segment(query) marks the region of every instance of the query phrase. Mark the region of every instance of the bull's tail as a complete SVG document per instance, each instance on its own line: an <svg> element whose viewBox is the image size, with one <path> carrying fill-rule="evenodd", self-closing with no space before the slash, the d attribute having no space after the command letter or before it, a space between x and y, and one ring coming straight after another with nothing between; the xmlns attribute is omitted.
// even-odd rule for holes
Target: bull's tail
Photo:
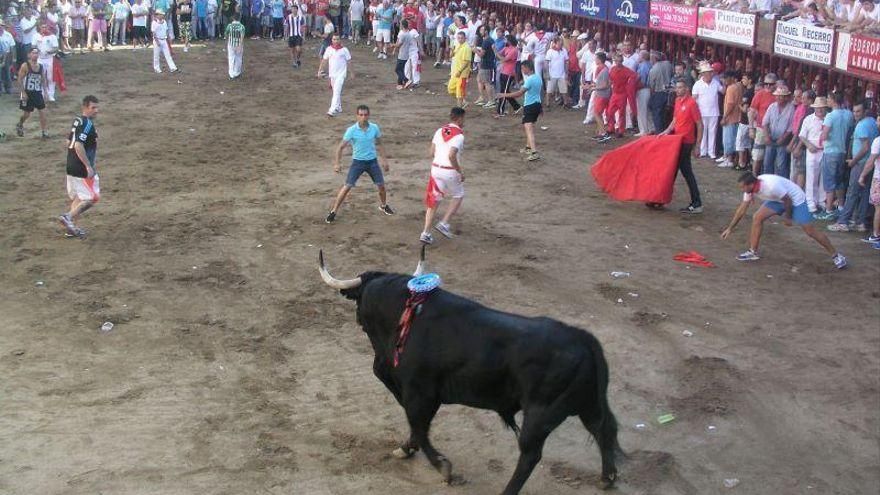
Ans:
<svg viewBox="0 0 880 495"><path fill-rule="evenodd" d="M587 334L593 359L596 389L590 392L591 396L587 400L586 410L581 413L581 419L584 425L596 440L599 447L602 460L602 485L609 488L617 478L616 458L626 459L626 455L621 448L618 442L618 425L615 417L609 406L607 398L607 391L609 380L608 366L601 345L594 336Z"/></svg>

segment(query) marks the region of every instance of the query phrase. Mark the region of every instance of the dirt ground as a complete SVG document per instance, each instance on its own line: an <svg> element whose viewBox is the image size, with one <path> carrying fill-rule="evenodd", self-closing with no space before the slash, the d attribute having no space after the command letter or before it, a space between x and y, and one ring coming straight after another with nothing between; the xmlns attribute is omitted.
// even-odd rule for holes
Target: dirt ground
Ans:
<svg viewBox="0 0 880 495"><path fill-rule="evenodd" d="M444 120L451 102L443 94L445 70L427 68L422 90L396 92L392 60L378 61L364 46L353 49L355 78L345 86L342 117L325 117L330 95L311 54L300 71L289 69L283 44L247 41L244 78L230 83L222 45L197 46L187 55L176 49L182 75L152 74L149 51L126 50L72 57L66 63L70 91L51 109L52 140L40 141L35 120L24 139L14 137L15 98L0 96L0 127L10 135L0 146L2 233L0 237L0 494L360 494L364 493L499 494L517 462L516 440L493 413L447 405L434 421L433 442L452 461L458 482L446 487L422 456L398 462L389 453L408 431L402 411L372 373L370 344L354 320L354 305L320 282L315 264L321 246L335 275L347 277L369 269L409 272L415 267L430 135ZM832 236L852 267L839 273L825 254L797 229L768 224L761 262L741 265L733 257L745 247L746 224L725 242L717 236L738 202L734 173L701 162L695 167L704 193L705 215L687 217L609 201L594 186L586 170L604 149L585 139L580 114L556 109L544 117L538 138L546 160L528 165L517 151L523 144L517 119L494 121L488 110L468 109L464 158L468 195L455 225L459 238L439 241L429 252L429 264L443 276L446 288L508 311L554 317L595 333L603 344L611 369L610 401L620 423L620 442L631 458L622 465L618 494L739 494L876 493L880 484L880 261L853 233ZM363 180L332 226L322 221L342 177L332 174L332 150L359 103L367 103L384 132L392 170L387 179L395 217L380 214L369 180ZM98 165L104 198L80 223L91 232L85 241L65 239L55 219L64 206L65 137L83 94L100 97ZM595 494L600 466L597 448L576 420L555 430L523 494ZM673 262L675 252L696 249L719 265L712 270ZM674 207L685 205L686 187L679 179ZM658 415L675 413L676 421L660 426ZM109 334L98 331L105 320L116 324ZM614 270L632 272L629 278L613 279Z"/></svg>

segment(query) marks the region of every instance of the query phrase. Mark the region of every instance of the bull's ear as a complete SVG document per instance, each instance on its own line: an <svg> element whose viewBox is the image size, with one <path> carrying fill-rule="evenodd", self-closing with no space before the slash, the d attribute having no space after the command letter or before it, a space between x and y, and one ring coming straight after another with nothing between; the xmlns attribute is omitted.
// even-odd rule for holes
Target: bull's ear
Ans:
<svg viewBox="0 0 880 495"><path fill-rule="evenodd" d="M359 301L361 296L361 286L349 289L343 289L339 292L345 297L351 300Z"/></svg>

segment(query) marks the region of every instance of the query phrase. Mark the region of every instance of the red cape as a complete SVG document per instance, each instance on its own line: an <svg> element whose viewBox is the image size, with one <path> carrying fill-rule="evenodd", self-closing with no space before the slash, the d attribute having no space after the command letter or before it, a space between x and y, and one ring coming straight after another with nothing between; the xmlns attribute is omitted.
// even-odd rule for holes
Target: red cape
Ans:
<svg viewBox="0 0 880 495"><path fill-rule="evenodd" d="M63 68L62 64L61 59L56 57L53 62L53 79L60 92L65 92L67 88L66 81L65 83Z"/></svg>
<svg viewBox="0 0 880 495"><path fill-rule="evenodd" d="M624 201L635 201L665 204L671 202L682 136L677 134L663 136L647 136L603 154L590 171L598 186L615 200Z"/></svg>

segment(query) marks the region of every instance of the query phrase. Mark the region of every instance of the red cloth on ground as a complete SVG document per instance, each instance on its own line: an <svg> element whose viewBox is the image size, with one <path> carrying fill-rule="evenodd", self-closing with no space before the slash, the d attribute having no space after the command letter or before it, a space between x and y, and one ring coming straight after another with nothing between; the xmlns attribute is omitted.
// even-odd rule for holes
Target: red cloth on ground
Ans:
<svg viewBox="0 0 880 495"><path fill-rule="evenodd" d="M664 136L647 136L606 153L592 166L590 172L599 187L614 199L621 201L636 201L665 204L671 202L674 182L682 139L681 135L668 135Z"/></svg>
<svg viewBox="0 0 880 495"><path fill-rule="evenodd" d="M65 92L67 88L66 83L64 78L64 74L61 59L56 57L53 62L53 79L57 87L60 92Z"/></svg>
<svg viewBox="0 0 880 495"><path fill-rule="evenodd" d="M708 267L715 267L716 265L707 259L699 253L695 251L685 252L676 254L673 258L676 261L682 262L699 266Z"/></svg>

